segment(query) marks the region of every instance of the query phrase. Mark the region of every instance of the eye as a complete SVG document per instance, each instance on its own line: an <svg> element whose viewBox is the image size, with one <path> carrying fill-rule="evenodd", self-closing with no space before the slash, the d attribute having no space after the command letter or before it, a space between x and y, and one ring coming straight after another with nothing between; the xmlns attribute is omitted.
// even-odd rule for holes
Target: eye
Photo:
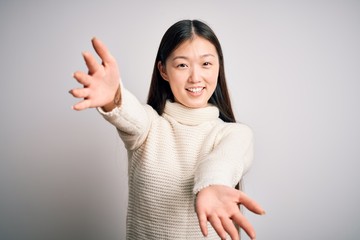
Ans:
<svg viewBox="0 0 360 240"><path fill-rule="evenodd" d="M208 67L212 65L210 62L205 62L204 61L203 66Z"/></svg>
<svg viewBox="0 0 360 240"><path fill-rule="evenodd" d="M182 63L180 64L179 65L178 63L177 68L185 68L188 66L186 64Z"/></svg>

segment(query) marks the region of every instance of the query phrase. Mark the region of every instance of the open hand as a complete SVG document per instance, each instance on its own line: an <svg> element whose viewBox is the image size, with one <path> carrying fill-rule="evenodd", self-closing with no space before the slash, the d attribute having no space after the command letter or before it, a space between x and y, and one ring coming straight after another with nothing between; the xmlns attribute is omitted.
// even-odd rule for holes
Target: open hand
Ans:
<svg viewBox="0 0 360 240"><path fill-rule="evenodd" d="M204 236L208 235L207 222L209 221L221 239L226 239L227 232L233 240L239 240L239 233L234 224L236 224L243 229L251 239L255 239L255 231L252 226L240 211L239 206L241 204L254 213L262 215L265 214L264 210L253 200L251 199L243 192L230 187L219 185L213 185L203 189L197 194L196 203L196 210L201 230Z"/></svg>
<svg viewBox="0 0 360 240"><path fill-rule="evenodd" d="M87 52L83 52L83 56L88 69L88 74L81 71L75 72L73 76L79 83L83 85L83 88L78 88L70 90L70 94L77 98L83 98L83 100L73 106L73 109L80 110L97 107L103 107L113 103L114 96L119 88L120 73L119 72L116 60L110 53L104 44L98 38L93 38L92 41L93 46L96 52L102 60L102 64L99 64L91 53Z"/></svg>

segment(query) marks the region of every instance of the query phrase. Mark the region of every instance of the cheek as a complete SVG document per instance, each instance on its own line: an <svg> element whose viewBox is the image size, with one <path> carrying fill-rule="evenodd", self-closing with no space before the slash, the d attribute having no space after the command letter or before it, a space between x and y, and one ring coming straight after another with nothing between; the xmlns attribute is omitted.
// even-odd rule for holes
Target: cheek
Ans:
<svg viewBox="0 0 360 240"><path fill-rule="evenodd" d="M177 72L179 73L174 73L170 75L169 76L169 83L173 85L175 86L173 87L181 87L178 85L183 85L187 80L187 75L183 72Z"/></svg>
<svg viewBox="0 0 360 240"><path fill-rule="evenodd" d="M208 71L206 75L207 75L208 79L210 79L214 81L214 78L216 81L219 75L219 68L213 68L209 71Z"/></svg>
<svg viewBox="0 0 360 240"><path fill-rule="evenodd" d="M169 76L169 80L168 80L171 90L175 97L177 97L174 95L178 95L178 94L181 90L182 89L184 88L184 80L183 82L179 76L177 76L171 75L173 76Z"/></svg>
<svg viewBox="0 0 360 240"><path fill-rule="evenodd" d="M218 77L213 77L209 83L208 83L211 89L211 95L214 93L218 83Z"/></svg>
<svg viewBox="0 0 360 240"><path fill-rule="evenodd" d="M208 78L208 82L211 84L217 85L215 84L217 84L218 76L218 72L216 72L218 71L214 72L210 74L209 74Z"/></svg>

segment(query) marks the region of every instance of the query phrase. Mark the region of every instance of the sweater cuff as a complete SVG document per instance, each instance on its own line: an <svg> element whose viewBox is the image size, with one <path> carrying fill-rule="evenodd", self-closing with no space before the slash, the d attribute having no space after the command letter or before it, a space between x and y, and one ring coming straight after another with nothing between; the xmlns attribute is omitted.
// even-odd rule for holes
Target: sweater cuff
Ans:
<svg viewBox="0 0 360 240"><path fill-rule="evenodd" d="M193 190L193 194L195 194L195 195L203 189L210 186L215 185L222 185L230 187L234 187L230 181L222 181L218 179L207 179L209 180L204 180L197 182L194 186Z"/></svg>
<svg viewBox="0 0 360 240"><path fill-rule="evenodd" d="M112 110L110 112L106 112L100 107L97 108L98 112L107 120L113 124L118 128L121 129L123 124L125 126L128 121L130 125L142 125L139 123L141 119L147 119L146 112L143 107L138 101L136 97L130 93L127 89L121 87L121 105L116 107Z"/></svg>
<svg viewBox="0 0 360 240"><path fill-rule="evenodd" d="M203 189L212 185L222 185L230 187L235 187L238 182L240 182L242 175L242 171L238 171L234 174L234 172L228 173L222 172L224 173L217 173L209 174L209 172L207 172L206 176L200 176L202 175L195 176L195 183L193 189L193 193L196 194ZM234 175L231 177L229 177L229 175Z"/></svg>

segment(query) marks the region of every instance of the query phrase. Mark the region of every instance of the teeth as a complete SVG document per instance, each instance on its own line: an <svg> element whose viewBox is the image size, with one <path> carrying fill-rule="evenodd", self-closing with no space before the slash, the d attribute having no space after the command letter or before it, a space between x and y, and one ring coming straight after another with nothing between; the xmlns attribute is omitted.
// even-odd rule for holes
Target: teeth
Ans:
<svg viewBox="0 0 360 240"><path fill-rule="evenodd" d="M200 92L203 88L201 87L197 88L188 88L188 90L194 93Z"/></svg>

